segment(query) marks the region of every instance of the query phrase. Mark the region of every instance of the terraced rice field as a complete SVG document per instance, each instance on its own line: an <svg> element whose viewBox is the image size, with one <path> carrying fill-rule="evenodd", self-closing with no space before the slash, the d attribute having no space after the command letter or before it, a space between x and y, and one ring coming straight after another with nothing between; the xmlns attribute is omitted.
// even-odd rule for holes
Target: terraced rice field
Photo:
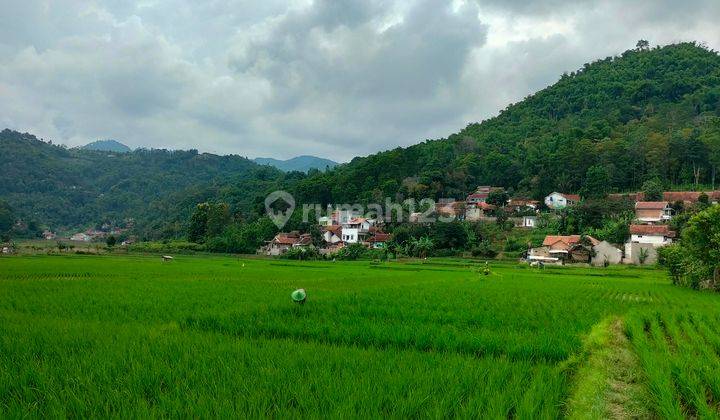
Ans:
<svg viewBox="0 0 720 420"><path fill-rule="evenodd" d="M508 263L494 263L489 277L478 273L475 262L453 260L375 263L293 262L225 257L179 256L171 263L149 256L26 256L0 259L0 417L90 416L305 417L451 416L505 418L605 417L629 407L647 417L718 417L719 412L720 295L676 288L660 270L619 267L600 269L562 267L539 270ZM293 304L288 295L299 286L308 290L308 302L302 306ZM623 372L613 371L604 360L623 353ZM610 388L627 382L629 398L614 398ZM616 340L610 339L610 325L616 326ZM624 372L636 379L627 381Z"/></svg>

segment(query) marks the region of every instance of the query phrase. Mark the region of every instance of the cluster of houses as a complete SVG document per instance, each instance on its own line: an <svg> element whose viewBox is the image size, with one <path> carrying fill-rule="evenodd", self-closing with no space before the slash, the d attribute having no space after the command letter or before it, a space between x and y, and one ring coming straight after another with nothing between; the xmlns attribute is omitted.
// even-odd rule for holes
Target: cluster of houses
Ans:
<svg viewBox="0 0 720 420"><path fill-rule="evenodd" d="M666 223L673 217L672 203L680 202L690 204L698 202L702 192L665 192L662 201L644 201L644 193L622 194L611 194L608 199L619 200L629 200L635 203L635 222L629 226L630 236L626 243L619 247L589 236L571 235L562 236L552 235L547 236L540 247L529 249L526 256L529 261L558 264L580 262L601 266L611 264L650 264L657 260L657 249L673 242L675 234ZM350 210L336 210L330 216L319 219L324 245L320 253L332 253L349 244L358 243L374 248L383 248L391 236L382 231L382 226L374 219L365 218ZM502 190L502 187L480 186L463 201L441 200L435 204L434 215L451 219L471 221L495 221L497 206L487 201L492 192ZM508 200L502 207L516 227L531 229L537 227L537 216L540 212L541 202L527 198L517 197ZM275 236L261 251L269 255L279 255L294 247L307 247L313 244L311 236L297 232L283 232ZM544 198L544 206L552 212L577 205L582 200L579 195L554 192ZM425 213L410 213L409 223L423 223ZM720 191L704 192L712 203L720 202Z"/></svg>
<svg viewBox="0 0 720 420"><path fill-rule="evenodd" d="M702 192L663 192L663 201L644 201L644 193L612 194L608 197L613 200L630 200L634 202L635 218L634 223L629 226L630 236L621 249L605 241L601 241L589 236L583 237L579 235L557 236L547 236L540 247L530 249L526 258L530 261L560 264L568 262L582 262L600 266L611 264L651 264L657 262L657 249L672 243L676 235L667 224L673 216L673 208L671 203L693 204L699 201ZM575 205L580 201L580 196L554 192L545 198L545 203L548 208L556 210ZM720 201L720 190L705 193L711 203L716 204Z"/></svg>
<svg viewBox="0 0 720 420"><path fill-rule="evenodd" d="M359 243L371 248L383 248L391 236L383 231L376 220L363 217L357 211L349 210L335 210L330 216L320 217L319 222L324 246L319 249L321 254L330 254L338 251L346 245ZM280 255L294 247L309 247L314 244L311 235L307 233L303 234L295 231L287 233L280 232L259 251L268 255L275 256Z"/></svg>

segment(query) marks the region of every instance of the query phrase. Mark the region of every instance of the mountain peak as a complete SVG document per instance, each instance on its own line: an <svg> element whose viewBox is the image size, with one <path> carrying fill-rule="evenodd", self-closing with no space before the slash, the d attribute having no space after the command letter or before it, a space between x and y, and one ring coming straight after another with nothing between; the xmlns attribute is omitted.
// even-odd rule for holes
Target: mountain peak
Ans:
<svg viewBox="0 0 720 420"><path fill-rule="evenodd" d="M256 163L262 165L269 165L286 172L295 171L307 172L311 169L325 170L327 168L332 168L338 165L339 163L331 160L309 155L302 155L285 160L281 160L270 158L259 157L252 160Z"/></svg>
<svg viewBox="0 0 720 420"><path fill-rule="evenodd" d="M101 151L108 152L125 153L133 151L129 147L124 144L112 139L105 140L98 140L85 145L80 148L87 150Z"/></svg>

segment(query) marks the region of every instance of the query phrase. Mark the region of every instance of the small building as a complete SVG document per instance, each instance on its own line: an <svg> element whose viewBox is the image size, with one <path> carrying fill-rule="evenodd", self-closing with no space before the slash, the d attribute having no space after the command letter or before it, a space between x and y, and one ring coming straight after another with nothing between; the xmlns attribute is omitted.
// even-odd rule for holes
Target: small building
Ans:
<svg viewBox="0 0 720 420"><path fill-rule="evenodd" d="M503 191L503 187L483 186L478 186L476 191L466 197L466 203L471 204L485 203L490 193L494 191Z"/></svg>
<svg viewBox="0 0 720 420"><path fill-rule="evenodd" d="M373 236L368 239L367 243L371 248L380 249L385 248L387 243L390 239L390 234L382 232L376 232Z"/></svg>
<svg viewBox="0 0 720 420"><path fill-rule="evenodd" d="M465 218L466 203L462 202L454 201L444 201L435 204L435 213L440 217L461 220Z"/></svg>
<svg viewBox="0 0 720 420"><path fill-rule="evenodd" d="M522 227L532 229L536 227L537 223L537 217L535 216L523 216L522 220Z"/></svg>
<svg viewBox="0 0 720 420"><path fill-rule="evenodd" d="M42 235L45 240L55 240L57 236L55 233L49 230L45 230Z"/></svg>
<svg viewBox="0 0 720 420"><path fill-rule="evenodd" d="M590 236L586 236L584 241L582 235L547 235L544 240L542 246L548 249L548 253L551 257L555 257L563 261L572 262L590 262L591 248L601 242Z"/></svg>
<svg viewBox="0 0 720 420"><path fill-rule="evenodd" d="M539 206L540 202L536 200L527 199L523 198L511 198L508 203L508 205L514 212L518 213L530 210L536 212Z"/></svg>
<svg viewBox="0 0 720 420"><path fill-rule="evenodd" d="M671 219L673 210L669 202L664 201L658 202L639 201L635 203L635 216L638 221L642 223L659 223Z"/></svg>
<svg viewBox="0 0 720 420"><path fill-rule="evenodd" d="M274 256L280 255L288 251L290 248L300 246L308 246L312 244L312 237L308 234L300 234L296 231L286 233L279 233L267 244L265 252L267 255Z"/></svg>
<svg viewBox="0 0 720 420"><path fill-rule="evenodd" d="M569 194L554 192L545 197L544 202L547 207L554 210L558 210L563 209L567 207L573 206L578 203L581 199L579 195L575 194Z"/></svg>
<svg viewBox="0 0 720 420"><path fill-rule="evenodd" d="M546 246L541 246L529 250L527 256L527 260L531 262L541 262L547 264L562 264L562 259L556 255L552 255L550 252L550 248Z"/></svg>
<svg viewBox="0 0 720 420"><path fill-rule="evenodd" d="M342 224L342 231L341 238L343 242L352 243L364 242L370 235L370 229L374 224L373 220L360 217L356 217L349 220L345 223Z"/></svg>
<svg viewBox="0 0 720 420"><path fill-rule="evenodd" d="M324 241L329 244L333 244L337 243L342 242L342 226L336 225L331 225L329 226L325 226L322 228L323 236Z"/></svg>
<svg viewBox="0 0 720 420"><path fill-rule="evenodd" d="M631 237L629 242L637 243L650 244L657 248L671 244L675 236L675 232L671 231L667 225L646 225L634 224L630 226L630 231Z"/></svg>
<svg viewBox="0 0 720 420"><path fill-rule="evenodd" d="M470 221L478 221L486 217L488 213L495 210L496 206L489 204L485 202L479 202L475 203L468 203L465 208L465 220Z"/></svg>
<svg viewBox="0 0 720 420"><path fill-rule="evenodd" d="M591 259L591 264L595 266L605 266L611 264L621 264L623 257L623 251L606 241L602 241L593 246L593 255Z"/></svg>
<svg viewBox="0 0 720 420"><path fill-rule="evenodd" d="M69 239L72 241L85 242L89 242L93 239L92 238L91 236L83 232L82 232L72 235Z"/></svg>

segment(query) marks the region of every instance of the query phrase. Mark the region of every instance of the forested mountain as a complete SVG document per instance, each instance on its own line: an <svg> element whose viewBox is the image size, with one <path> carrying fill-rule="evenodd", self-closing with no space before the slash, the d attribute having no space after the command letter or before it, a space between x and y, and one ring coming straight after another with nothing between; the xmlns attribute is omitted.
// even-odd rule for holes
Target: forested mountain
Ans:
<svg viewBox="0 0 720 420"><path fill-rule="evenodd" d="M124 153L129 152L132 150L127 146L115 140L109 139L107 140L98 140L82 146L82 149L89 150L102 151L120 153Z"/></svg>
<svg viewBox="0 0 720 420"><path fill-rule="evenodd" d="M79 149L69 149L44 142L29 134L23 134L6 129L0 133L0 171L4 181L0 183L0 200L5 200L21 217L34 219L43 225L53 228L89 226L106 222L122 223L132 218L140 228L151 232L150 237L174 236L183 229L183 225L196 204L205 200L218 198L230 203L239 215L250 213L255 206L254 195L262 195L282 181L284 175L274 168L258 165L247 159L237 156L220 156L190 151L140 150L119 154Z"/></svg>
<svg viewBox="0 0 720 420"><path fill-rule="evenodd" d="M656 177L666 184L702 182L711 184L720 158L720 55L694 43L682 43L658 48L629 50L617 57L609 57L584 66L577 71L562 75L557 83L501 111L497 117L471 125L445 139L435 140L356 159L329 172L316 174L300 182L296 187L301 200L328 202L344 202L376 200L382 197L462 197L479 185L498 185L538 198L552 191L577 192L594 185L617 191L638 189L645 180Z"/></svg>
<svg viewBox="0 0 720 420"><path fill-rule="evenodd" d="M263 165L269 165L277 168L283 171L295 171L306 172L313 169L323 170L336 167L339 163L328 159L316 157L314 156L304 155L285 160L280 160L272 158L265 158L261 157L253 159L254 162Z"/></svg>

